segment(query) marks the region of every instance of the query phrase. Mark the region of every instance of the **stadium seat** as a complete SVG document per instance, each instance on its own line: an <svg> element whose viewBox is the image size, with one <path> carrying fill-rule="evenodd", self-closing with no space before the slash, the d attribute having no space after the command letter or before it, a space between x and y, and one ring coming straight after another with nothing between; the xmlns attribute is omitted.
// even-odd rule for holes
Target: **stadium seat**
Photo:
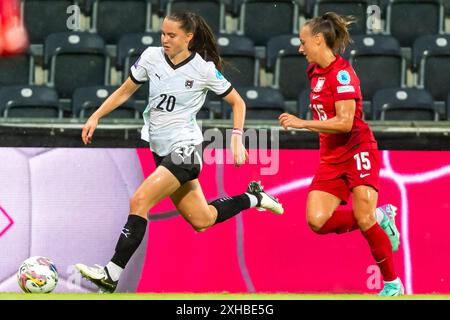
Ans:
<svg viewBox="0 0 450 320"><path fill-rule="evenodd" d="M348 44L345 50L341 55L344 58L348 60L350 59L352 51L357 49L366 51L371 50L375 50L378 52L390 51L399 52L398 48L400 48L398 41L393 37L388 35L378 34L372 34L368 35L355 35L351 37L352 42Z"/></svg>
<svg viewBox="0 0 450 320"><path fill-rule="evenodd" d="M440 0L392 0L387 7L386 29L387 33L395 37L399 42L401 47L412 47L414 40L420 36L424 35L437 34L443 32L443 17L444 11Z"/></svg>
<svg viewBox="0 0 450 320"><path fill-rule="evenodd" d="M154 33L150 32L148 33L143 33L127 34L121 37L117 46L117 61L116 68L122 72L124 81L128 78L131 66L139 57L146 48L150 46L161 46L161 38L159 33ZM146 101L148 97L149 84L147 82L140 87L133 95L136 100L142 101Z"/></svg>
<svg viewBox="0 0 450 320"><path fill-rule="evenodd" d="M223 117L224 116L222 110L222 98L215 94L213 91L209 90L207 93L206 99L204 105L207 108L209 116L206 116L204 111L200 110L199 115L202 111L204 115L204 118L208 118L219 119Z"/></svg>
<svg viewBox="0 0 450 320"><path fill-rule="evenodd" d="M256 58L254 43L250 38L243 36L227 34L221 34L216 37L219 50L221 57L225 60L224 75L227 80L231 82L233 86L258 86L259 64L259 59Z"/></svg>
<svg viewBox="0 0 450 320"><path fill-rule="evenodd" d="M414 42L413 51L413 58L414 64L418 70L419 80L418 82L419 86L428 90L436 101L445 101L447 97L447 93L449 89L450 77L450 35L431 35L429 36L423 36L419 38Z"/></svg>
<svg viewBox="0 0 450 320"><path fill-rule="evenodd" d="M304 17L308 17L308 18L312 17L313 13L313 8L315 1L316 0L291 0L296 4L297 8L298 14ZM240 12L241 4L247 0L226 0L226 2L231 2L232 12L233 16L238 17L239 17ZM276 1L272 1L268 0L265 2L271 2L275 4ZM261 2L265 0L260 0Z"/></svg>
<svg viewBox="0 0 450 320"><path fill-rule="evenodd" d="M308 19L312 18L314 15L314 8L316 1L317 0L303 0L304 2L303 4L305 12L305 17Z"/></svg>
<svg viewBox="0 0 450 320"><path fill-rule="evenodd" d="M0 59L0 86L19 85L26 85L33 84L33 75L34 59L31 54L26 53L26 54L11 56L2 56Z"/></svg>
<svg viewBox="0 0 450 320"><path fill-rule="evenodd" d="M235 6L236 0L222 0L225 6L225 13L228 14L232 15L234 17L238 16L236 14Z"/></svg>
<svg viewBox="0 0 450 320"><path fill-rule="evenodd" d="M119 87L117 86L93 86L91 87L82 87L75 90L72 101L72 112L74 117L79 118L88 118L103 102L109 96ZM118 118L139 119L143 110L136 109L133 97L130 97L126 102L106 116L105 118Z"/></svg>
<svg viewBox="0 0 450 320"><path fill-rule="evenodd" d="M276 89L268 87L239 87L235 88L244 100L246 104L246 119L261 119L276 120L281 113L285 112L285 102L280 92ZM230 106L223 100L222 103L222 107L224 118L230 118L232 110Z"/></svg>
<svg viewBox="0 0 450 320"><path fill-rule="evenodd" d="M48 36L45 41L44 50L44 60L48 73L48 85L55 87L60 98L65 99L70 99L75 89L84 86L103 85L107 84L109 69L109 59L106 54L104 42L102 38L95 34L85 33L56 33Z"/></svg>
<svg viewBox="0 0 450 320"><path fill-rule="evenodd" d="M265 46L271 38L281 34L298 33L298 9L297 4L293 1L286 0L278 1L250 0L244 0L240 6L239 27L239 34L244 35L252 39L256 46Z"/></svg>
<svg viewBox="0 0 450 320"><path fill-rule="evenodd" d="M214 33L224 32L225 28L225 5L223 1L217 0L188 0L184 1L178 0L170 0L167 4L166 14L169 15L173 12L180 11L189 11L194 12L198 14L203 17L211 28Z"/></svg>
<svg viewBox="0 0 450 320"><path fill-rule="evenodd" d="M52 88L44 86L8 86L0 88L0 113L2 117L16 117L39 118L62 118L65 111L71 112L68 110L63 110L59 103L57 92Z"/></svg>
<svg viewBox="0 0 450 320"><path fill-rule="evenodd" d="M128 33L138 33L151 31L152 3L148 0L91 0L92 6L91 31L99 34L104 39L107 44L117 44L121 36Z"/></svg>
<svg viewBox="0 0 450 320"><path fill-rule="evenodd" d="M68 7L72 5L77 5L79 1L63 0L22 0L22 8L24 16L24 21L28 31L29 39L31 44L43 44L46 36L52 33L63 32L68 32L67 21L69 16L67 12Z"/></svg>
<svg viewBox="0 0 450 320"><path fill-rule="evenodd" d="M313 11L313 3L311 3L315 1L309 0L295 0L293 1L297 4L298 12L299 16L303 16L305 18L310 18ZM311 5L311 11L307 11L309 10L309 4L311 2L310 7Z"/></svg>
<svg viewBox="0 0 450 320"><path fill-rule="evenodd" d="M310 106L310 88L307 89L303 90L302 90L298 96L297 110L297 114L300 118L305 119L312 119L312 116Z"/></svg>
<svg viewBox="0 0 450 320"><path fill-rule="evenodd" d="M405 82L406 66L406 62L403 56L398 42L393 37L381 35L368 35L366 36L353 37L355 42L349 47L350 55L350 62L355 70L360 80L362 96L364 100L371 101L374 93L379 89L403 86Z"/></svg>
<svg viewBox="0 0 450 320"><path fill-rule="evenodd" d="M121 37L117 45L117 60L116 67L117 69L126 72L125 77L127 76L129 69L134 62L142 53L146 49L151 46L161 46L161 34L153 32L148 32L146 33L133 33L127 34Z"/></svg>
<svg viewBox="0 0 450 320"><path fill-rule="evenodd" d="M165 16L165 11L167 6L167 2L170 0L150 0L152 7L152 13L158 16L159 17Z"/></svg>
<svg viewBox="0 0 450 320"><path fill-rule="evenodd" d="M271 38L267 45L267 60L266 68L268 72L274 72L274 79L273 86L278 89L279 89L285 100L297 101L298 95L301 90L309 87L309 80L306 73L308 63L305 57L298 52L300 44L300 41L297 35L282 35Z"/></svg>
<svg viewBox="0 0 450 320"><path fill-rule="evenodd" d="M256 56L254 44L250 38L234 34L218 34L216 36L219 52L224 61L224 76L231 83L233 87L240 86L257 86L259 82L259 60ZM218 118L222 117L222 99L210 90L207 95L206 105L211 118Z"/></svg>
<svg viewBox="0 0 450 320"><path fill-rule="evenodd" d="M317 0L314 6L314 16L320 16L327 12L335 12L341 15L353 15L356 19L356 23L350 26L350 32L352 35L359 34L366 34L366 15L368 4L368 0Z"/></svg>
<svg viewBox="0 0 450 320"><path fill-rule="evenodd" d="M213 119L214 117L214 115L210 108L206 100L205 103L202 107L198 112L196 116L197 119L201 119L204 120L209 119Z"/></svg>
<svg viewBox="0 0 450 320"><path fill-rule="evenodd" d="M372 105L372 118L375 120L410 120L419 121L423 120L434 121L439 121L439 115L434 105L433 98L429 92L423 89L413 88L392 88L388 89L383 89L376 92L373 98Z"/></svg>
<svg viewBox="0 0 450 320"><path fill-rule="evenodd" d="M448 0L442 0L444 8L444 17L446 18L450 18L450 1ZM450 30L447 30L447 34L448 32Z"/></svg>
<svg viewBox="0 0 450 320"><path fill-rule="evenodd" d="M386 11L388 6L391 1L392 0L376 0L378 1L374 1L374 4L378 5L382 11Z"/></svg>
<svg viewBox="0 0 450 320"><path fill-rule="evenodd" d="M450 92L449 90L446 102L446 120L449 121L450 121Z"/></svg>

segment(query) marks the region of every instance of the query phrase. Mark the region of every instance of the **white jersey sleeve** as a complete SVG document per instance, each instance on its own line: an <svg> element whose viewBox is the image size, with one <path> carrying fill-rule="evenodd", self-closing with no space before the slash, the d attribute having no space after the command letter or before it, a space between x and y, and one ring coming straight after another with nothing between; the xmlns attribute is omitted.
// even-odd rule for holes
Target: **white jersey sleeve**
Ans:
<svg viewBox="0 0 450 320"><path fill-rule="evenodd" d="M148 67L150 63L152 60L152 55L155 48L154 47L150 47L145 50L132 66L131 66L129 75L132 80L137 84L142 84L149 80L148 71Z"/></svg>
<svg viewBox="0 0 450 320"><path fill-rule="evenodd" d="M207 89L212 91L218 95L218 96L223 97L227 95L231 92L233 88L230 82L223 76L219 70L217 70L213 62L208 62L207 65L208 65L206 77L206 85Z"/></svg>

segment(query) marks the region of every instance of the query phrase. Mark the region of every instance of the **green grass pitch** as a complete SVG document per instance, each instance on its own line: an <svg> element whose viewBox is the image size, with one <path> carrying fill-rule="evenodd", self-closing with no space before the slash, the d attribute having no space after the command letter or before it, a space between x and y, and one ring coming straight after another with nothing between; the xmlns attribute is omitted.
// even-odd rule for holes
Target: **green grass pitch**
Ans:
<svg viewBox="0 0 450 320"><path fill-rule="evenodd" d="M403 300L450 300L450 295L439 295L435 294L419 295L407 295L399 297L379 297L375 295L363 294L285 294L281 293L277 294L230 294L226 293L200 294L187 293L183 294L172 294L168 293L160 294L151 293L147 294L135 293L122 293L108 294L86 293L61 293L39 294L13 293L0 293L0 300L384 300L388 299Z"/></svg>

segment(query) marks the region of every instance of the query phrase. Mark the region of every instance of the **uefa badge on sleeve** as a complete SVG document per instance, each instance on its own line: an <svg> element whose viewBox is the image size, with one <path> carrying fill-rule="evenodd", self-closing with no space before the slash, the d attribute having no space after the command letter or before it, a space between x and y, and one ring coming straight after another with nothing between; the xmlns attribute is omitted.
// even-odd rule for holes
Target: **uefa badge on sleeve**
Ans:
<svg viewBox="0 0 450 320"><path fill-rule="evenodd" d="M350 77L349 72L345 70L342 70L338 72L337 77L338 82L343 85L348 85L350 82Z"/></svg>

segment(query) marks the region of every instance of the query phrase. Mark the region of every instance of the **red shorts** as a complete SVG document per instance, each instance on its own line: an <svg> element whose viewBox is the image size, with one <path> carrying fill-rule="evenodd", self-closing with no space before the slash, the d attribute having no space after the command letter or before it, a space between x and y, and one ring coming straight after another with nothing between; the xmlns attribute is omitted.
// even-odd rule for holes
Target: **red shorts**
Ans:
<svg viewBox="0 0 450 320"><path fill-rule="evenodd" d="M325 163L321 163L308 190L317 190L327 192L332 194L341 199L344 204L348 201L352 188L362 185L367 185L372 187L378 191L380 164L380 158L378 149L358 150L353 152L353 156L341 163L335 164Z"/></svg>

